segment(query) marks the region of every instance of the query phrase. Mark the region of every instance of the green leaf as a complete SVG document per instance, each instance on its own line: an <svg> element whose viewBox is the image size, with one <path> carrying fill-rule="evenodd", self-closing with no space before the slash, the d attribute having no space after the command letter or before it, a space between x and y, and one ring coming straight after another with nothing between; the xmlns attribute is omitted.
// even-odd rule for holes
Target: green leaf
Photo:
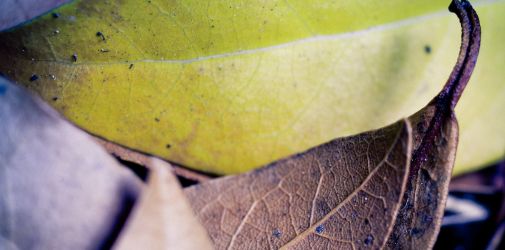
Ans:
<svg viewBox="0 0 505 250"><path fill-rule="evenodd" d="M457 19L446 10L447 3L443 1L390 1L386 2L342 0L330 3L326 1L270 1L264 4L244 1L214 2L203 4L199 1L175 2L125 0L121 1L76 1L57 10L62 18L54 19L49 15L15 31L0 33L0 71L40 94L68 118L89 131L121 144L201 170L223 173L241 172L339 137L385 126L422 108L441 88L455 61L460 37ZM505 120L501 115L505 106L505 88L501 81L505 64L505 33L505 1L475 1L484 28L481 56L471 82L457 109L461 130L456 173L499 159L505 151Z"/></svg>

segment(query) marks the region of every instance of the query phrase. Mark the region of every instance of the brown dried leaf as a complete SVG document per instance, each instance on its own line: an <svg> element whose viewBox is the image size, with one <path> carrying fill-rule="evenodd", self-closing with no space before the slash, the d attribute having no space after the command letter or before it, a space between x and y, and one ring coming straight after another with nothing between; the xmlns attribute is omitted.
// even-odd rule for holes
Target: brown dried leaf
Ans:
<svg viewBox="0 0 505 250"><path fill-rule="evenodd" d="M477 15L466 0L454 0L450 8L460 19L463 29L462 44L458 61L446 85L439 95L423 109L406 120L385 128L351 137L336 140L250 173L211 181L185 189L189 199L218 249L260 249L271 248L308 249L361 248L428 249L432 247L441 223L458 140L458 128L454 113L454 108L468 81L475 65L480 45L480 27ZM411 124L415 128L413 132L409 129Z"/></svg>
<svg viewBox="0 0 505 250"><path fill-rule="evenodd" d="M317 248L339 248L355 246L380 247L384 245L394 223L394 219L398 210L407 178L411 152L411 129L408 121L402 121L392 126L379 130L347 138L338 139L293 157L280 161L261 169L242 175L227 177L197 185L185 190L200 220L207 229L217 249L275 249L285 246L302 249Z"/></svg>
<svg viewBox="0 0 505 250"><path fill-rule="evenodd" d="M387 248L398 249L428 249L432 248L438 234L442 219L448 192L448 187L455 158L458 139L458 127L457 122L453 115L443 119L441 128L437 130L433 141L436 145L432 144L428 149L427 155L419 162L416 161L416 154L421 146L435 115L436 109L434 105L430 105L408 119L413 124L413 144L414 154L409 175L409 179L401 208L395 223L395 227L388 241Z"/></svg>
<svg viewBox="0 0 505 250"><path fill-rule="evenodd" d="M88 136L62 119L52 108L33 97L19 87L0 77L0 245L0 249L92 249L107 248L111 246L142 187L140 181L130 172L123 168Z"/></svg>
<svg viewBox="0 0 505 250"><path fill-rule="evenodd" d="M192 211L191 207L188 203L177 180L173 174L169 172L170 166L159 159L151 158L150 161L151 170L147 187L143 194L139 203L133 212L133 216L127 223L121 234L118 242L114 248L118 249L212 249L212 246L204 228L200 225Z"/></svg>

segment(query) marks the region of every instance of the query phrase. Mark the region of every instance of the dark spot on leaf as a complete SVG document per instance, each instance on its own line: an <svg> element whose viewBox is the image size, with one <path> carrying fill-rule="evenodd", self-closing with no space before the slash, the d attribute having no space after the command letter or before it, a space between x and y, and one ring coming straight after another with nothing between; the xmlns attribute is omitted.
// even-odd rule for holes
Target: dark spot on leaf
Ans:
<svg viewBox="0 0 505 250"><path fill-rule="evenodd" d="M274 229L272 233L272 235L276 238L280 238L282 236L282 232L278 229Z"/></svg>
<svg viewBox="0 0 505 250"><path fill-rule="evenodd" d="M5 85L0 85L0 95L4 95L5 94L7 90L7 86Z"/></svg>
<svg viewBox="0 0 505 250"><path fill-rule="evenodd" d="M160 119L158 118L153 119L157 122L160 122Z"/></svg>
<svg viewBox="0 0 505 250"><path fill-rule="evenodd" d="M434 219L430 216L426 214L423 216L423 222L426 223L431 223L433 220Z"/></svg>
<svg viewBox="0 0 505 250"><path fill-rule="evenodd" d="M417 132L419 133L423 133L425 132L425 128L423 123L421 122L419 122L416 127L417 127Z"/></svg>
<svg viewBox="0 0 505 250"><path fill-rule="evenodd" d="M129 69L132 69L134 65L135 64L130 64L129 67Z"/></svg>
<svg viewBox="0 0 505 250"><path fill-rule="evenodd" d="M60 98L56 97L53 97L52 100L54 101L56 101Z"/></svg>
<svg viewBox="0 0 505 250"><path fill-rule="evenodd" d="M74 53L72 56L72 58L73 62L77 62L78 57L77 54L78 53Z"/></svg>
<svg viewBox="0 0 505 250"><path fill-rule="evenodd" d="M438 142L438 145L446 147L444 146L447 146L447 139L445 137L441 137Z"/></svg>
<svg viewBox="0 0 505 250"><path fill-rule="evenodd" d="M171 145L170 144L166 144L166 148L169 149L171 148Z"/></svg>
<svg viewBox="0 0 505 250"><path fill-rule="evenodd" d="M368 235L364 240L365 241L363 241L366 246L368 246L372 244L373 244L374 237L372 235Z"/></svg>
<svg viewBox="0 0 505 250"><path fill-rule="evenodd" d="M324 225L320 225L316 227L315 232L319 234L321 234L324 230Z"/></svg>
<svg viewBox="0 0 505 250"><path fill-rule="evenodd" d="M425 188L427 192L427 194L423 197L423 201L425 204L429 204L433 205L437 204L438 197L438 193L432 191L437 190L437 182L433 181L429 173L426 169L420 169L420 178L421 182L425 183Z"/></svg>
<svg viewBox="0 0 505 250"><path fill-rule="evenodd" d="M324 214L328 213L331 209L331 208L327 202L323 200L317 200L316 203L316 207L318 212Z"/></svg>
<svg viewBox="0 0 505 250"><path fill-rule="evenodd" d="M103 33L99 31L96 33L96 36L101 38L103 40L101 41L106 41L106 39Z"/></svg>
<svg viewBox="0 0 505 250"><path fill-rule="evenodd" d="M38 75L34 74L30 77L29 81L30 80L31 81L35 81L39 79Z"/></svg>
<svg viewBox="0 0 505 250"><path fill-rule="evenodd" d="M430 54L432 50L431 46L430 45L426 45L424 48L424 50L426 54Z"/></svg>
<svg viewBox="0 0 505 250"><path fill-rule="evenodd" d="M55 19L60 17L60 14L55 12L53 14L52 12L52 17L55 18Z"/></svg>
<svg viewBox="0 0 505 250"><path fill-rule="evenodd" d="M415 237L420 236L422 235L423 231L421 229L417 228L413 228L410 233L411 235Z"/></svg>

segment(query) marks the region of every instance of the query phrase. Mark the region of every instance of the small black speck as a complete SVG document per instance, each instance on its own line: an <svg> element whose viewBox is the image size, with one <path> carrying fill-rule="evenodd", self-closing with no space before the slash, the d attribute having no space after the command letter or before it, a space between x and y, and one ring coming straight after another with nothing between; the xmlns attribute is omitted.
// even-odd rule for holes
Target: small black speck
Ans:
<svg viewBox="0 0 505 250"><path fill-rule="evenodd" d="M368 246L372 244L373 244L374 237L372 235L368 235L364 240L365 241L363 241L366 246Z"/></svg>
<svg viewBox="0 0 505 250"><path fill-rule="evenodd" d="M324 226L322 225L320 225L316 227L315 232L319 234L321 234L324 230Z"/></svg>
<svg viewBox="0 0 505 250"><path fill-rule="evenodd" d="M413 228L410 233L412 236L418 236L422 233L421 229L417 228Z"/></svg>
<svg viewBox="0 0 505 250"><path fill-rule="evenodd" d="M364 222L367 226L369 224L369 220L367 219L365 219Z"/></svg>
<svg viewBox="0 0 505 250"><path fill-rule="evenodd" d="M56 101L60 98L56 97L53 97L52 100L54 101Z"/></svg>
<svg viewBox="0 0 505 250"><path fill-rule="evenodd" d="M166 144L166 148L169 149L171 148L171 145L170 144Z"/></svg>
<svg viewBox="0 0 505 250"><path fill-rule="evenodd" d="M29 81L30 80L31 81L35 81L39 79L38 75L34 74L30 77Z"/></svg>
<svg viewBox="0 0 505 250"><path fill-rule="evenodd" d="M132 69L134 66L134 64L130 64L129 67L129 69Z"/></svg>
<svg viewBox="0 0 505 250"><path fill-rule="evenodd" d="M99 31L96 33L96 36L101 38L103 42L104 41L106 40L106 39L103 33Z"/></svg>
<svg viewBox="0 0 505 250"><path fill-rule="evenodd" d="M157 122L160 122L160 119L158 118L153 119Z"/></svg>
<svg viewBox="0 0 505 250"><path fill-rule="evenodd" d="M427 223L431 223L433 220L433 218L432 217L428 215L424 215L423 218L423 222Z"/></svg>
<svg viewBox="0 0 505 250"><path fill-rule="evenodd" d="M78 57L77 54L78 53L74 53L72 56L72 58L73 62L77 62Z"/></svg>
<svg viewBox="0 0 505 250"><path fill-rule="evenodd" d="M60 14L58 13L52 13L52 17L55 18L55 19L60 17Z"/></svg>
<svg viewBox="0 0 505 250"><path fill-rule="evenodd" d="M276 238L280 238L282 236L282 232L278 229L274 229L272 233L272 235Z"/></svg>
<svg viewBox="0 0 505 250"><path fill-rule="evenodd" d="M426 45L424 48L426 54L430 54L432 50L432 49L430 45Z"/></svg>

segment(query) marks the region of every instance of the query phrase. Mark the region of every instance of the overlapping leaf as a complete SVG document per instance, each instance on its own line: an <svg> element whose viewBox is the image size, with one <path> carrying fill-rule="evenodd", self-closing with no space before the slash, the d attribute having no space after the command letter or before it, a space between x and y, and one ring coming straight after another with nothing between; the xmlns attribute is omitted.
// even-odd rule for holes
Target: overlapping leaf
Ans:
<svg viewBox="0 0 505 250"><path fill-rule="evenodd" d="M177 249L184 250L199 249L203 250L208 249L213 249L207 234L195 217L187 201L177 180L173 174L169 172L170 166L157 159L151 159L151 171L147 188L144 191L140 203L136 207L131 218L130 217L115 246L115 249L148 249L152 250L157 249Z"/></svg>
<svg viewBox="0 0 505 250"><path fill-rule="evenodd" d="M317 2L271 1L261 4L244 1L212 2L203 5L200 1L127 1L78 1L57 10L62 16L56 19L48 15L30 25L11 32L0 34L0 70L41 95L70 119L90 131L113 141L192 167L220 173L231 173L247 170L335 138L381 127L418 110L434 96L450 71L459 37L454 19L446 14L444 1L391 1L385 2L343 0L334 2ZM473 79L474 83L459 107L462 134L458 164L461 168L478 165L501 157L505 148L504 120L500 114L505 106L502 81L505 62L504 31L505 2L498 1L477 1L482 19L487 28L480 64Z"/></svg>
<svg viewBox="0 0 505 250"><path fill-rule="evenodd" d="M336 140L310 150L306 152L244 175L227 177L188 188L186 192L200 220L207 229L217 249L277 249L284 246L300 249L312 249L349 248L356 246L379 248L385 244L393 226L401 201L408 175L412 138L410 124L407 120L390 127L353 137Z"/></svg>

